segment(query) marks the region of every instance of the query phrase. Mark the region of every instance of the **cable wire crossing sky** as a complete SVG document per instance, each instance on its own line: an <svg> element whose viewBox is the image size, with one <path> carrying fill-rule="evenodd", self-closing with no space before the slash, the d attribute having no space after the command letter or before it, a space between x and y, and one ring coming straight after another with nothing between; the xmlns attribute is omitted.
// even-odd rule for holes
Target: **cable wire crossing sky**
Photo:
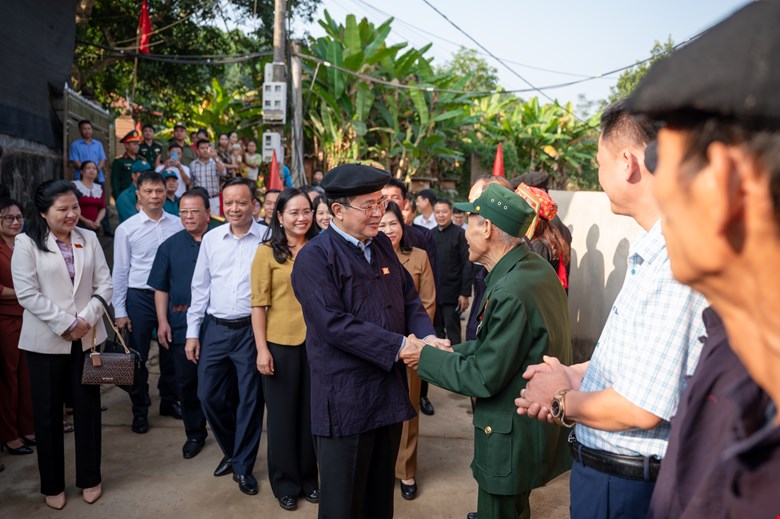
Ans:
<svg viewBox="0 0 780 519"><path fill-rule="evenodd" d="M462 0L324 0L315 19L321 19L325 8L338 23L344 23L347 14L353 14L359 19L366 18L378 26L392 16L394 20L388 44L405 42L416 48L432 43L428 54L437 66L448 62L460 47L474 49L498 72L500 86L507 90L524 90L523 97L539 96L545 103L555 98L563 103L570 101L577 103L580 94L593 101L606 98L619 75L619 71L649 57L655 41L665 42L670 36L675 44L680 44L699 34L748 2L744 0L709 0L705 2L660 0L650 3L638 3L609 0L595 2L504 0L483 0L478 3ZM299 36L305 31L315 37L324 36L324 31L317 23L305 24L298 22L293 25L293 34Z"/></svg>

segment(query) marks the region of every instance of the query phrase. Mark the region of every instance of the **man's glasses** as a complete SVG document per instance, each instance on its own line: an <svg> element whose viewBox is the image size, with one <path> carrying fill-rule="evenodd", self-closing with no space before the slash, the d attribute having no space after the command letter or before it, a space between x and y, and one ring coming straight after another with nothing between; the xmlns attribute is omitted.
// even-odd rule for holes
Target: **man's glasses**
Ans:
<svg viewBox="0 0 780 519"><path fill-rule="evenodd" d="M198 209L185 209L181 210L180 208L180 215L185 216L185 217L190 215L195 216L199 215L200 214L205 211Z"/></svg>
<svg viewBox="0 0 780 519"><path fill-rule="evenodd" d="M289 215L293 218L297 218L300 216L306 217L307 218L312 216L313 212L312 210L306 209L307 210L302 210L284 211L284 213Z"/></svg>
<svg viewBox="0 0 780 519"><path fill-rule="evenodd" d="M6 215L2 217L2 219L5 223L9 224L13 224L15 222L14 221L22 223L24 221L24 217L21 213L17 215Z"/></svg>
<svg viewBox="0 0 780 519"><path fill-rule="evenodd" d="M378 210L382 213L385 212L390 201L390 200L386 198L382 198L374 204L366 205L359 207L352 206L348 204L344 204L344 207L350 208L361 211L365 214L370 216L371 215Z"/></svg>

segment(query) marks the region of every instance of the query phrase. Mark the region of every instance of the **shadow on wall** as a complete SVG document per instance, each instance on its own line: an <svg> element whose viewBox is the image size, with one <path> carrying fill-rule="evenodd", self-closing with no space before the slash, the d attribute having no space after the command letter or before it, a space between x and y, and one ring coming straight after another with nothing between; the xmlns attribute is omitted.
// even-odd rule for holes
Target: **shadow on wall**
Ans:
<svg viewBox="0 0 780 519"><path fill-rule="evenodd" d="M572 331L572 344L575 363L586 361L590 358L618 293L622 287L627 270L627 261L629 250L629 240L623 237L617 244L612 257L612 268L605 282L604 276L606 269L604 255L599 247L600 230L598 224L591 224L586 239L586 251L579 262L577 252L573 249L571 255L572 286L569 293L576 292L569 302ZM568 225L573 235L575 230L573 225Z"/></svg>

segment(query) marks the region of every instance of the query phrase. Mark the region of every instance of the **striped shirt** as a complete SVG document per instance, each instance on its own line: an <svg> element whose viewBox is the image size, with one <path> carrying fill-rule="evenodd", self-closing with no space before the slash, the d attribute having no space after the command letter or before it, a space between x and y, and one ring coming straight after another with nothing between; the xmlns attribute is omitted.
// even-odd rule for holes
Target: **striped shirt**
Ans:
<svg viewBox="0 0 780 519"><path fill-rule="evenodd" d="M202 187L206 189L211 198L218 196L220 192L220 177L224 175L224 170L221 175L217 169L217 163L212 157L205 164L199 160L193 161L190 165L190 176L192 187Z"/></svg>
<svg viewBox="0 0 780 519"><path fill-rule="evenodd" d="M694 372L702 347L699 337L705 334L702 312L708 306L703 296L673 279L668 254L659 221L633 244L629 252L627 272L623 286L614 303L580 387L582 392L593 392L611 388L635 405L662 419L660 424L649 430L634 429L615 432L596 430L580 424L576 424L576 438L585 446L617 454L664 457L670 432L670 419L675 413L687 379Z"/></svg>

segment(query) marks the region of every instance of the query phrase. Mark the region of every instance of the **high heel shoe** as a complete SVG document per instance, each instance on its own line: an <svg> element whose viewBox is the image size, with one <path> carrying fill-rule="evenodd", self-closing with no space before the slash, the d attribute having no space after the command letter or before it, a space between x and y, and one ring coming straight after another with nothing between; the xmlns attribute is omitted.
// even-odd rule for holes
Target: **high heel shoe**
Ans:
<svg viewBox="0 0 780 519"><path fill-rule="evenodd" d="M6 451L12 455L25 455L32 454L33 450L29 447L23 444L23 445L17 448L10 447L7 443L0 443L0 451Z"/></svg>
<svg viewBox="0 0 780 519"><path fill-rule="evenodd" d="M45 496L45 501L46 505L53 509L60 510L64 508L66 501L65 493L64 491L59 494L54 496Z"/></svg>
<svg viewBox="0 0 780 519"><path fill-rule="evenodd" d="M98 483L100 484L90 488L86 488L82 490L83 498L84 501L89 504L93 504L95 502L101 497L102 493L102 484Z"/></svg>
<svg viewBox="0 0 780 519"><path fill-rule="evenodd" d="M37 446L37 442L35 437L29 438L23 436L20 438L24 445L28 446L29 447Z"/></svg>

